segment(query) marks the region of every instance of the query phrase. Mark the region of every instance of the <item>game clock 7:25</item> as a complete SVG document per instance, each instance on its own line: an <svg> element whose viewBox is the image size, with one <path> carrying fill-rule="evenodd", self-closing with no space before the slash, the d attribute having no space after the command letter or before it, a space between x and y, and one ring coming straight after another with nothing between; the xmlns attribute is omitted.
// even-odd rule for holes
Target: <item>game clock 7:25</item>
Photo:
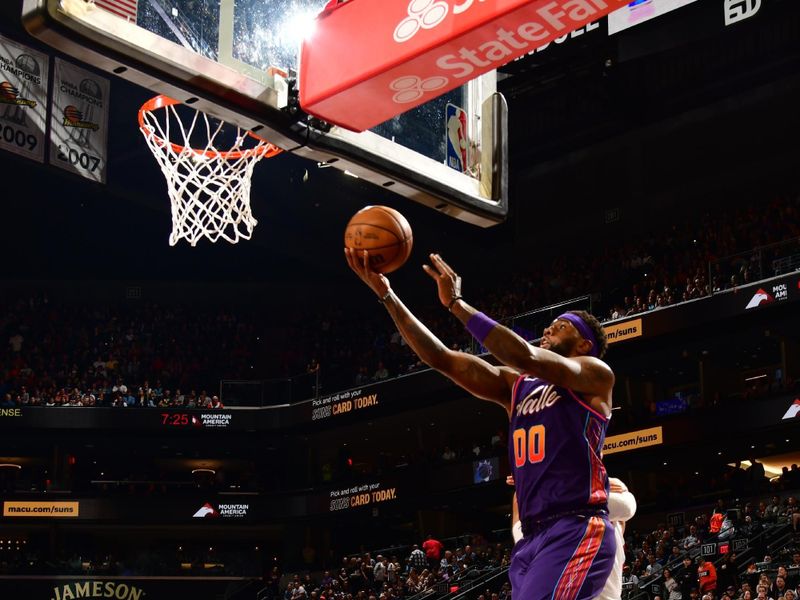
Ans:
<svg viewBox="0 0 800 600"><path fill-rule="evenodd" d="M162 425L169 426L190 426L195 425L195 421L192 416L186 413L161 413Z"/></svg>

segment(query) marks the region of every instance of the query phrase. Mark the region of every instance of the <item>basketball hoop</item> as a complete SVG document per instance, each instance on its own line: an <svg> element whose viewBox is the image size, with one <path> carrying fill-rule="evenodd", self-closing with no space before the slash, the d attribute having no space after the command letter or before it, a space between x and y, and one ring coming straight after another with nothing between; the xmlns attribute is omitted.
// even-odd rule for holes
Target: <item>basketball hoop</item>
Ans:
<svg viewBox="0 0 800 600"><path fill-rule="evenodd" d="M250 203L251 178L255 164L263 158L273 157L282 150L251 132L232 125L160 94L146 102L140 109L138 115L139 128L167 180L172 214L172 231L168 243L173 246L181 239L186 239L193 247L203 235L213 243L222 238L232 243L250 238L257 221L252 214ZM222 151L217 146L229 148Z"/></svg>

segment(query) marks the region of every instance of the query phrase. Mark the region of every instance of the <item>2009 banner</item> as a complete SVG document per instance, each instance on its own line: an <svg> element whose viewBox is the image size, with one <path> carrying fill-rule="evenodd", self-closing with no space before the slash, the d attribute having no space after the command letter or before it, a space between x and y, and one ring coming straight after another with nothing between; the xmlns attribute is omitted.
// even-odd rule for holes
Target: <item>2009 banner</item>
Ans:
<svg viewBox="0 0 800 600"><path fill-rule="evenodd" d="M0 148L41 163L44 158L49 66L49 56L0 35Z"/></svg>

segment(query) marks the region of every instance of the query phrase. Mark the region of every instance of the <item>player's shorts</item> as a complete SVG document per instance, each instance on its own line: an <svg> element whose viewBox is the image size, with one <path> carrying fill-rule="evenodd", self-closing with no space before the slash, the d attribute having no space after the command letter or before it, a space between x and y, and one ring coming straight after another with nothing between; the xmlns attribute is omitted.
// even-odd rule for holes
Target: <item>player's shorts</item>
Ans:
<svg viewBox="0 0 800 600"><path fill-rule="evenodd" d="M526 528L525 536L513 549L509 574L514 600L589 600L596 597L603 589L614 564L616 549L614 529L605 513L574 513Z"/></svg>

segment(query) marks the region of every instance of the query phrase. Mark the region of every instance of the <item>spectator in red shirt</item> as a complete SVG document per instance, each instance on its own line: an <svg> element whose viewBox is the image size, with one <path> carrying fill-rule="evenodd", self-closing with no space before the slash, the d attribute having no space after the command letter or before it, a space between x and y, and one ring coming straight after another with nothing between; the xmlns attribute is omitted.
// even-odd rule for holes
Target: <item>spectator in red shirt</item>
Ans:
<svg viewBox="0 0 800 600"><path fill-rule="evenodd" d="M699 557L698 562L698 581L701 594L715 591L717 586L717 574L714 565L709 561Z"/></svg>
<svg viewBox="0 0 800 600"><path fill-rule="evenodd" d="M439 541L433 538L433 536L429 534L426 539L426 541L421 545L424 551L431 569L440 563L443 544Z"/></svg>
<svg viewBox="0 0 800 600"><path fill-rule="evenodd" d="M714 534L719 534L724 520L724 515L720 512L715 509L714 513L710 519L709 528L709 533Z"/></svg>

